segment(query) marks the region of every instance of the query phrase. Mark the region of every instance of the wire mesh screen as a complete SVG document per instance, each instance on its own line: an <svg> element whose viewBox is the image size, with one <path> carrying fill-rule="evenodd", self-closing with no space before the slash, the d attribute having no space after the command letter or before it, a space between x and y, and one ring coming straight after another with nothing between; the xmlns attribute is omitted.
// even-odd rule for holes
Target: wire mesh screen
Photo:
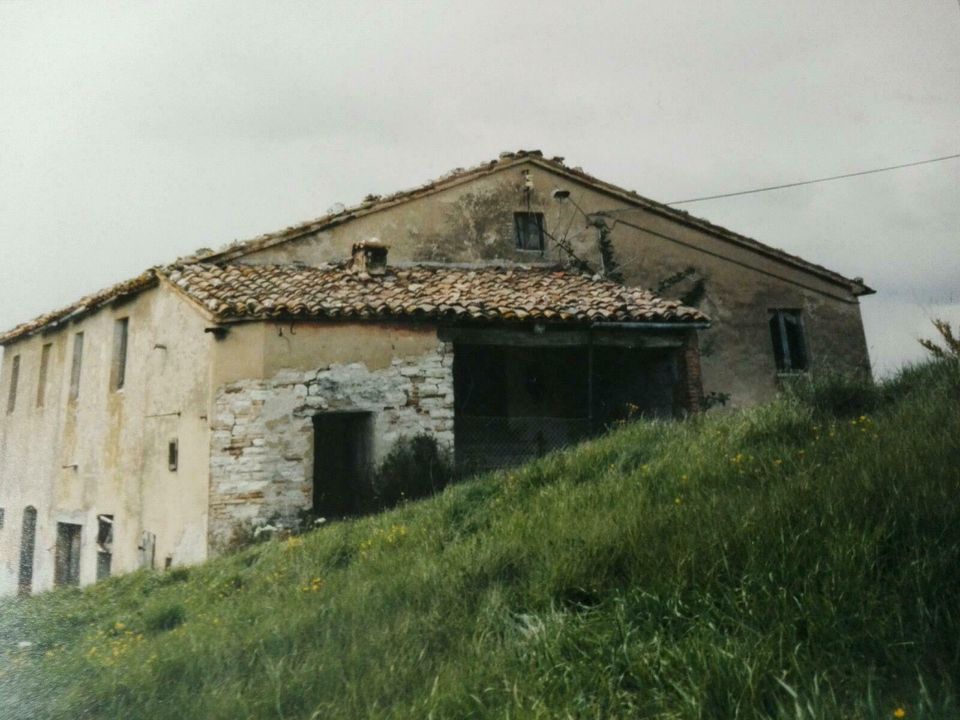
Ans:
<svg viewBox="0 0 960 720"><path fill-rule="evenodd" d="M466 476L490 470L513 466L540 457L549 452L581 441L591 435L591 422L586 418L527 417L488 417L458 416L455 421L455 443L458 474Z"/></svg>

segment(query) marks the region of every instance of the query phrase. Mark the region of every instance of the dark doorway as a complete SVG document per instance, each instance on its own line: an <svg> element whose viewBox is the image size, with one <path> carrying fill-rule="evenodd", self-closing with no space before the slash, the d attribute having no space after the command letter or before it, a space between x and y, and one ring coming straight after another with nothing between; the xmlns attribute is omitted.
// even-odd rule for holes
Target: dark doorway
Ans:
<svg viewBox="0 0 960 720"><path fill-rule="evenodd" d="M23 595L29 595L32 589L32 583L36 530L37 511L33 506L29 506L24 509L22 522L21 549L19 569L18 592Z"/></svg>
<svg viewBox="0 0 960 720"><path fill-rule="evenodd" d="M369 493L369 467L371 424L370 413L345 413L324 413L314 417L313 513L317 515L330 518L354 515L364 510Z"/></svg>
<svg viewBox="0 0 960 720"><path fill-rule="evenodd" d="M79 585L80 575L81 525L66 523L57 523L57 533L54 586Z"/></svg>

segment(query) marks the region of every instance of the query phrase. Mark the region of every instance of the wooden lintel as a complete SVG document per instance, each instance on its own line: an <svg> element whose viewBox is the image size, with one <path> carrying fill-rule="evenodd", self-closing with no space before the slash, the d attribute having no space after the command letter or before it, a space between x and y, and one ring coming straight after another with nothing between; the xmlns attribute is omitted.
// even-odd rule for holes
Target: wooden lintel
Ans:
<svg viewBox="0 0 960 720"><path fill-rule="evenodd" d="M667 348L678 348L683 346L683 339L678 333L666 334L655 334L648 332L634 330L614 331L594 330L593 335L593 344L599 346L609 346L633 348L648 348L652 349Z"/></svg>
<svg viewBox="0 0 960 720"><path fill-rule="evenodd" d="M597 330L573 330L551 331L537 333L527 329L471 328L441 327L438 332L441 341L467 344L530 347L586 347L592 341L593 345L632 348L676 348L683 346L683 337L678 333L653 332L635 329Z"/></svg>

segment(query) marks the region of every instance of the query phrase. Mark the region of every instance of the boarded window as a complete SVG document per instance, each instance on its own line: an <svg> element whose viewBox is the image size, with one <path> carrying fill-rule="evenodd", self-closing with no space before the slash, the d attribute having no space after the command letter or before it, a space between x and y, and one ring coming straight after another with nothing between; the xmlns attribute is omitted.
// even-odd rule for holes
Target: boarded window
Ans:
<svg viewBox="0 0 960 720"><path fill-rule="evenodd" d="M37 390L36 407L43 407L44 403L52 345L50 343L42 345L42 347Z"/></svg>
<svg viewBox="0 0 960 720"><path fill-rule="evenodd" d="M800 372L807 370L808 364L806 345L800 311L796 310L773 310L769 320L769 324L777 370L781 372Z"/></svg>
<svg viewBox="0 0 960 720"><path fill-rule="evenodd" d="M7 413L12 413L16 405L17 391L20 369L20 355L16 355L12 359L10 381L8 396Z"/></svg>
<svg viewBox="0 0 960 720"><path fill-rule="evenodd" d="M178 443L178 439L171 439L168 444L168 469L172 472L178 470L178 455L179 457Z"/></svg>
<svg viewBox="0 0 960 720"><path fill-rule="evenodd" d="M127 360L128 332L129 318L116 319L114 330L113 363L111 376L112 378L112 386L115 391L124 388Z"/></svg>
<svg viewBox="0 0 960 720"><path fill-rule="evenodd" d="M141 537L141 541L138 547L139 557L139 567L151 569L154 567L155 555L156 535L148 531L143 531Z"/></svg>
<svg viewBox="0 0 960 720"><path fill-rule="evenodd" d="M79 586L80 576L81 535L82 525L67 523L57 523L57 533L54 582L56 586Z"/></svg>
<svg viewBox="0 0 960 720"><path fill-rule="evenodd" d="M98 518L97 553L97 571L96 578L99 580L109 577L111 573L113 536L113 515L101 514Z"/></svg>
<svg viewBox="0 0 960 720"><path fill-rule="evenodd" d="M514 214L516 245L517 249L542 252L544 248L544 217L542 213L528 212L518 212Z"/></svg>
<svg viewBox="0 0 960 720"><path fill-rule="evenodd" d="M79 332L74 335L73 351L70 381L69 400L76 400L79 395L81 368L82 362L84 334Z"/></svg>

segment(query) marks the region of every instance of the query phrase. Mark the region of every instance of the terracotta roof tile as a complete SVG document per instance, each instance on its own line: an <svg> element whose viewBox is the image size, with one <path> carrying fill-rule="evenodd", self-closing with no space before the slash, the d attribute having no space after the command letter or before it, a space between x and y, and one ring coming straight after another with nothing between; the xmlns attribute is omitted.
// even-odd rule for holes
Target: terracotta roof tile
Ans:
<svg viewBox="0 0 960 720"><path fill-rule="evenodd" d="M618 322L661 322L678 323L707 322L707 317L697 310L656 296L650 292L604 280L548 268L504 267L472 269L453 267L389 267L385 275L373 276L351 270L348 266L304 267L285 265L217 265L196 263L171 268L164 272L170 281L221 321L279 318L370 319L444 319L505 321Z"/></svg>
<svg viewBox="0 0 960 720"><path fill-rule="evenodd" d="M19 337L26 336L50 326L55 326L64 320L76 318L94 311L106 304L136 293L157 283L156 271L150 269L134 278L127 280L86 296L66 307L47 313L27 322L22 323L0 335L0 346Z"/></svg>

